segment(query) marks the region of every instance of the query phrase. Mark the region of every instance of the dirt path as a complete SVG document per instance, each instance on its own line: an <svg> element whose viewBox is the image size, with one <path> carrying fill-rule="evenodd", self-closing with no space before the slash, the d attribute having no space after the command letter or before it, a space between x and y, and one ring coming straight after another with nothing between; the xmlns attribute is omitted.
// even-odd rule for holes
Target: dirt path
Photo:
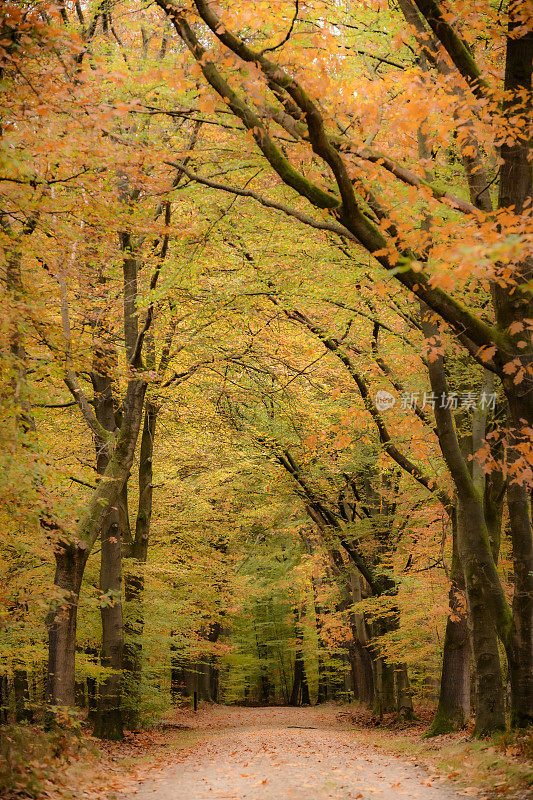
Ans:
<svg viewBox="0 0 533 800"><path fill-rule="evenodd" d="M124 800L256 800L343 800L350 798L385 800L402 797L418 800L459 800L460 795L450 786L416 765L355 742L344 724L337 719L334 709L303 709L281 708L239 709L221 708L206 715L199 714L193 727L205 731L206 739L188 751L177 752L174 765L140 784L135 793L124 796Z"/></svg>

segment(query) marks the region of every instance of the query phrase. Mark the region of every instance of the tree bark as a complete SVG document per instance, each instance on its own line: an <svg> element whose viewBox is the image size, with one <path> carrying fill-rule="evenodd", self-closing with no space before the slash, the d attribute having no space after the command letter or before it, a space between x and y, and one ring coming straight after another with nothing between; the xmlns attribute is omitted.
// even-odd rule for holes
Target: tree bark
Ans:
<svg viewBox="0 0 533 800"><path fill-rule="evenodd" d="M457 515L458 549L464 573L468 605L468 612L476 677L476 715L475 734L481 736L505 728L505 699L501 673L497 638L499 632L505 642L508 637L511 615L491 551L489 534L485 519L482 493L475 484L461 449L450 408L441 402L435 402L435 416L440 447L456 487L458 500ZM432 390L437 398L449 397L443 357L439 355L433 360L429 360L428 367ZM438 340L438 331L427 310L422 306L422 330L427 340Z"/></svg>
<svg viewBox="0 0 533 800"><path fill-rule="evenodd" d="M301 620L305 614L305 606L303 606L300 614L297 609L294 609L295 625L298 644L296 648L294 670L294 679L289 704L293 706L302 705L310 705L310 697L306 674L302 647L303 641L303 634L301 624Z"/></svg>
<svg viewBox="0 0 533 800"><path fill-rule="evenodd" d="M355 665L354 686L356 686L358 699L371 708L375 699L375 691L372 650L369 646L369 640L364 615L350 612L350 625L352 633ZM352 605L362 600L361 577L351 568L349 576L351 600Z"/></svg>
<svg viewBox="0 0 533 800"><path fill-rule="evenodd" d="M269 679L267 663L267 649L264 643L260 642L256 626L255 629L255 634L258 658L259 660L260 684L260 699L263 704L268 705L270 701L270 697L272 689Z"/></svg>
<svg viewBox="0 0 533 800"><path fill-rule="evenodd" d="M138 474L139 496L134 540L131 544L129 554L133 561L133 570L127 570L125 578L125 599L127 606L126 642L124 653L124 668L128 694L127 705L124 710L128 729L137 730L141 725L140 702L140 690L142 675L142 636L144 628L144 608L143 604L144 584L144 565L147 561L152 511L153 483L153 454L158 408L152 401L148 400L146 405L139 458L139 470Z"/></svg>
<svg viewBox="0 0 533 800"><path fill-rule="evenodd" d="M94 727L94 735L101 739L120 740L124 737L121 706L122 680L122 661L124 642L124 631L122 607L122 550L121 535L118 517L118 509L114 509L107 529L102 532L100 586L105 604L101 607L102 630L102 645L101 662L103 667L112 671L99 686L98 701Z"/></svg>
<svg viewBox="0 0 533 800"><path fill-rule="evenodd" d="M525 487L512 482L507 491L513 555L514 584L513 607L513 627L508 649L509 671L511 690L511 726L521 728L533 725L533 552L530 517L528 513L528 501Z"/></svg>
<svg viewBox="0 0 533 800"><path fill-rule="evenodd" d="M293 706L304 705L310 705L310 698L302 652L298 649L296 652L294 672L294 677L292 689L289 701L289 705Z"/></svg>
<svg viewBox="0 0 533 800"><path fill-rule="evenodd" d="M396 667L396 683L397 705L397 710L400 717L405 720L412 720L414 717L414 713L412 697L407 667L404 663Z"/></svg>
<svg viewBox="0 0 533 800"><path fill-rule="evenodd" d="M468 612L475 669L476 691L476 711L475 734L479 736L487 735L497 730L505 729L505 696L501 673L498 642L498 635L491 595L491 588L486 579L487 569L495 569L491 559L489 541L480 503L478 499L474 498L469 501L459 501L458 516L458 540L460 557L463 565L468 603Z"/></svg>
<svg viewBox="0 0 533 800"><path fill-rule="evenodd" d="M394 666L389 664L382 658L377 658L374 662L374 677L375 693L373 710L381 719L385 713L391 713L397 710L395 695L394 672Z"/></svg>
<svg viewBox="0 0 533 800"><path fill-rule="evenodd" d="M447 621L444 642L439 701L434 719L426 735L433 736L464 728L470 719L470 648L464 577L458 553L456 511L452 518L453 550L451 572L451 581L449 595L449 613Z"/></svg>
<svg viewBox="0 0 533 800"><path fill-rule="evenodd" d="M0 724L6 724L8 721L8 710L9 698L8 681L7 674L0 674Z"/></svg>
<svg viewBox="0 0 533 800"><path fill-rule="evenodd" d="M464 579L461 579L462 589L456 581L451 582L449 597L450 614L447 621L444 642L439 701L435 717L427 735L433 736L464 728L470 719L470 648L464 587Z"/></svg>
<svg viewBox="0 0 533 800"><path fill-rule="evenodd" d="M29 705L30 701L28 675L26 669L22 668L18 668L14 670L13 682L15 703L15 718L16 722L31 722L33 719L33 713Z"/></svg>
<svg viewBox="0 0 533 800"><path fill-rule="evenodd" d="M533 536L531 520L531 486L527 486L526 479L512 474L514 466L519 464L523 450L531 449L531 431L533 427L533 399L529 379L516 381L516 367L509 373L505 372L502 381L509 405L511 427L507 452L511 476L508 492L508 504L513 553L515 587L513 602L513 628L506 646L508 656L511 685L511 722L513 726L524 727L533 724ZM504 104L505 115L511 119L521 115L527 120L532 118L533 31L523 29L522 35L515 34L522 24L522 3L514 2L509 5L509 34L507 41L504 87L507 94ZM530 159L530 126L505 139L500 151L502 162L500 174L499 208L511 207L517 213L523 213L532 199L532 175ZM520 329L513 336L517 349L508 356L509 361L517 360L527 376L533 362L532 337L522 330L523 320L533 317L533 299L528 291L508 291L495 285L494 302L498 323L503 329L515 323ZM515 268L516 279L519 284L527 284L533 277L533 256L529 255ZM523 349L524 342L530 345Z"/></svg>
<svg viewBox="0 0 533 800"><path fill-rule="evenodd" d="M317 656L318 683L317 692L317 704L326 703L328 698L328 678L325 663L327 652L323 636L323 619L322 621L323 610L319 601L319 589L320 583L313 574L311 577L311 584L313 596L313 604L318 647ZM310 539L306 536L304 531L300 531L300 535L308 554L312 556L313 548Z"/></svg>
<svg viewBox="0 0 533 800"><path fill-rule="evenodd" d="M135 378L129 382L125 402L125 414L110 461L100 482L91 497L84 513L77 526L77 538L73 541L62 535L56 546L56 565L55 587L62 600L52 602L47 619L49 643L49 665L48 696L51 706L74 705L74 683L76 619L78 599L85 565L88 555L104 525L109 512L109 507L117 503L119 495L131 468L142 418L142 411L146 386L145 382ZM44 520L40 524L48 526Z"/></svg>
<svg viewBox="0 0 533 800"><path fill-rule="evenodd" d="M119 508L120 498L125 490L125 482L117 501L109 507L109 512L101 531L101 550L100 573L102 641L101 665L110 672L99 685L97 706L94 721L94 735L101 739L121 740L123 736L121 709L122 671L122 660L124 641L122 594L122 537ZM94 391L94 406L96 418L102 427L111 433L116 429L116 412L113 394L113 378L112 369L116 361L116 349L113 339L113 332L99 316L94 331L93 370L91 375ZM99 476L103 475L109 462L109 450L96 443L96 469Z"/></svg>
<svg viewBox="0 0 533 800"><path fill-rule="evenodd" d="M46 621L49 641L48 658L47 695L49 703L53 706L73 706L75 702L75 653L78 598L87 557L87 548L79 546L59 545L55 552L56 570L54 585L59 596L51 605Z"/></svg>

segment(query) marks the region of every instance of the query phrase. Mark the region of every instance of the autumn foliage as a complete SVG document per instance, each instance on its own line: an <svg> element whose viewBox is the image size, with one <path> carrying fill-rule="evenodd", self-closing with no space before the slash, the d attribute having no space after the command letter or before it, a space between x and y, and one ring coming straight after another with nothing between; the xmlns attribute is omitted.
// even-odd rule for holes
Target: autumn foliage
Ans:
<svg viewBox="0 0 533 800"><path fill-rule="evenodd" d="M53 730L82 721L104 740L152 725L172 706L205 701L267 705L359 701L379 720L389 713L411 720L419 702L436 708L430 734L473 725L478 736L533 721L533 542L532 533L533 443L531 141L533 13L528 3L481 4L474 0L366 2L172 2L4 2L0 19L2 111L0 150L1 238L0 411L0 725L28 722Z"/></svg>

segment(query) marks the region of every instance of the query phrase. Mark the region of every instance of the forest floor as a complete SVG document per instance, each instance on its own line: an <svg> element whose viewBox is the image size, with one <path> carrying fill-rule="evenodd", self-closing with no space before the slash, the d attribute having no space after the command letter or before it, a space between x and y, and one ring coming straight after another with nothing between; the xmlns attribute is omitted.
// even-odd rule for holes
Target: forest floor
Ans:
<svg viewBox="0 0 533 800"><path fill-rule="evenodd" d="M43 797L59 800L244 800L317 800L334 799L391 800L404 797L416 800L460 800L466 796L484 800L500 797L533 800L533 765L515 739L476 742L463 733L424 740L427 720L402 728L380 725L353 706L328 705L310 708L255 708L204 706L196 714L190 709L178 710L155 730L129 735L124 742L104 744L93 739L48 786Z"/></svg>
<svg viewBox="0 0 533 800"><path fill-rule="evenodd" d="M9 764L11 793L0 792L2 798L34 797L40 800L246 800L391 800L399 798L418 800L459 800L463 798L533 800L533 734L505 734L482 741L474 740L465 732L424 739L432 712L419 710L419 721L399 725L392 716L380 721L356 705L342 706L332 704L309 708L272 707L252 708L204 705L196 713L190 708L179 709L155 728L129 735L121 743L104 743L84 733L80 739L64 737L46 744L35 725L10 731L11 753ZM0 763L0 785L4 774Z"/></svg>
<svg viewBox="0 0 533 800"><path fill-rule="evenodd" d="M403 759L388 755L373 746L359 742L355 747L352 733L346 729L346 722L338 719L334 708L297 708L225 709L215 709L197 723L205 730L217 730L216 738L210 737L192 750L180 753L172 767L165 769L141 784L134 794L127 794L127 800L206 800L210 798L240 800L311 800L357 798L379 798L390 800L397 797L416 798L420 800L459 800L459 795L421 767Z"/></svg>

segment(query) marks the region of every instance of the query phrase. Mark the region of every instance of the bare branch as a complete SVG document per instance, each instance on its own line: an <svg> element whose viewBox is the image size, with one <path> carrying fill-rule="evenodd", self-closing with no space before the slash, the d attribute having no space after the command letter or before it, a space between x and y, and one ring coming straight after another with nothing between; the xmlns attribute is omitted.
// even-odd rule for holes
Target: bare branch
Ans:
<svg viewBox="0 0 533 800"><path fill-rule="evenodd" d="M293 17L289 28L286 35L280 43L274 46L263 49L261 52L263 54L267 52L273 52L278 49L282 47L289 39L291 35L295 25L298 16L299 10L299 0L295 0L295 9Z"/></svg>
<svg viewBox="0 0 533 800"><path fill-rule="evenodd" d="M77 404L89 428L97 440L99 447L108 447L116 441L113 434L105 429L99 422L87 398L79 384L77 376L72 367L72 340L69 311L67 292L64 278L60 275L55 276L60 288L62 332L65 344L65 370L64 381Z"/></svg>
<svg viewBox="0 0 533 800"><path fill-rule="evenodd" d="M252 190L246 190L217 182L199 175L193 172L179 162L165 161L164 163L182 170L190 179L202 184L211 188L220 190L240 196L252 198L262 205L282 212L288 216L294 217L305 224L320 230L326 230L353 241L357 241L355 237L349 230L339 223L314 218L304 212L299 211L284 204L269 199Z"/></svg>

